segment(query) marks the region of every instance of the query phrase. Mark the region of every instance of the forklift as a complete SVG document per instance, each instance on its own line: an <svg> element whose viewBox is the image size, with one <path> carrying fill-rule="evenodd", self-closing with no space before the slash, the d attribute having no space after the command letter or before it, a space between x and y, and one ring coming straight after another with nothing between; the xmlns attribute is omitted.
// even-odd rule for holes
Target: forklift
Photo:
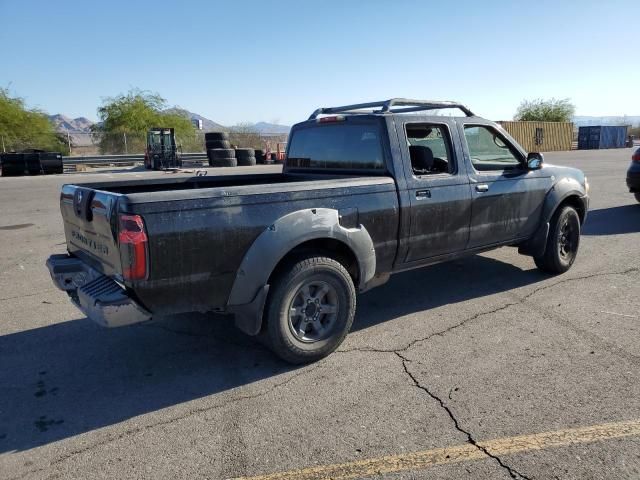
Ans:
<svg viewBox="0 0 640 480"><path fill-rule="evenodd" d="M176 145L174 128L151 128L147 134L147 140L144 159L145 169L162 170L182 167L182 161Z"/></svg>

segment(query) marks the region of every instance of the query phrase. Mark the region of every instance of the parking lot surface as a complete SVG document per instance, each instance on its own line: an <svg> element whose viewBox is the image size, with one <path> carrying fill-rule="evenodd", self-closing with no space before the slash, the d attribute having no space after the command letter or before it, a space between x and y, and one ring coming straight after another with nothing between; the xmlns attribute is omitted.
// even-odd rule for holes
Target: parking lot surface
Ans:
<svg viewBox="0 0 640 480"><path fill-rule="evenodd" d="M569 272L556 278L536 271L533 261L508 248L393 276L388 284L360 296L354 328L338 352L315 364L296 368L282 363L256 342L236 331L227 316L181 315L114 330L103 329L87 320L51 282L44 264L48 255L66 251L57 195L63 183L112 178L143 178L168 174L122 169L100 173L0 179L0 478L257 478L286 479L347 478L640 479L640 207L623 184L631 150L547 153L545 161L582 168L589 177L592 199L577 261ZM272 166L242 169L246 171L278 170Z"/></svg>

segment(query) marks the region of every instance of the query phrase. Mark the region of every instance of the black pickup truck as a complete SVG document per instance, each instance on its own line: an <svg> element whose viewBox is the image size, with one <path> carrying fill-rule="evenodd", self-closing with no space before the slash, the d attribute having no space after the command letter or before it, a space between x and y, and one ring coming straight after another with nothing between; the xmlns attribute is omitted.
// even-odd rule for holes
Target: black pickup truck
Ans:
<svg viewBox="0 0 640 480"><path fill-rule="evenodd" d="M291 130L283 173L103 182L63 186L60 202L69 254L51 256L47 263L54 281L87 316L108 327L149 320L152 316L195 311L234 314L236 326L249 335L260 335L277 355L294 364L323 358L339 346L350 329L356 309L356 294L386 282L391 274L500 247L512 246L533 257L538 268L555 274L567 271L575 260L588 207L588 181L580 170L543 164L542 154L525 152L501 127L476 115L459 103L392 99L387 101L319 109ZM460 109L464 115L443 117L433 110Z"/></svg>

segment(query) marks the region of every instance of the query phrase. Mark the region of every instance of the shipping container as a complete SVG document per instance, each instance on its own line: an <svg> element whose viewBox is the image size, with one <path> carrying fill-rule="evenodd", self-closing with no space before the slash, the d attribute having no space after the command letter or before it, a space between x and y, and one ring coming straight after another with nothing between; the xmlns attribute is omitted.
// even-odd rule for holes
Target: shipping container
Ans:
<svg viewBox="0 0 640 480"><path fill-rule="evenodd" d="M573 131L573 124L570 122L550 122L528 121L502 121L498 123L528 152L568 151L572 149Z"/></svg>
<svg viewBox="0 0 640 480"><path fill-rule="evenodd" d="M581 126L578 131L578 149L582 150L589 149L602 149L625 148L627 137L628 126Z"/></svg>

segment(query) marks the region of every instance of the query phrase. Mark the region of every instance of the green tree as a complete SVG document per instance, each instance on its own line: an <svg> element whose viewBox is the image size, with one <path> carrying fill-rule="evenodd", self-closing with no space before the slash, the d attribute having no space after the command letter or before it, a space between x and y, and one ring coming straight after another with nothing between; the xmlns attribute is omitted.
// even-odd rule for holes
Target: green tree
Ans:
<svg viewBox="0 0 640 480"><path fill-rule="evenodd" d="M92 132L96 135L99 146L102 153L143 153L146 143L146 134L149 129L155 127L174 128L178 144L182 138L192 140L195 136L195 129L187 115L176 110L167 111L167 105L166 100L156 93L134 89L114 97L106 97L97 112L100 122L92 126Z"/></svg>
<svg viewBox="0 0 640 480"><path fill-rule="evenodd" d="M61 152L65 155L69 154L67 143L63 136L55 131L54 127L45 113L37 109L27 109L23 98L17 97L12 97L6 89L0 88L0 151L3 147L7 151L29 149L37 149Z"/></svg>
<svg viewBox="0 0 640 480"><path fill-rule="evenodd" d="M575 112L575 106L571 103L570 99L557 99L553 98L547 100L543 99L527 100L521 102L514 117L515 121L538 121L561 122L570 122Z"/></svg>

